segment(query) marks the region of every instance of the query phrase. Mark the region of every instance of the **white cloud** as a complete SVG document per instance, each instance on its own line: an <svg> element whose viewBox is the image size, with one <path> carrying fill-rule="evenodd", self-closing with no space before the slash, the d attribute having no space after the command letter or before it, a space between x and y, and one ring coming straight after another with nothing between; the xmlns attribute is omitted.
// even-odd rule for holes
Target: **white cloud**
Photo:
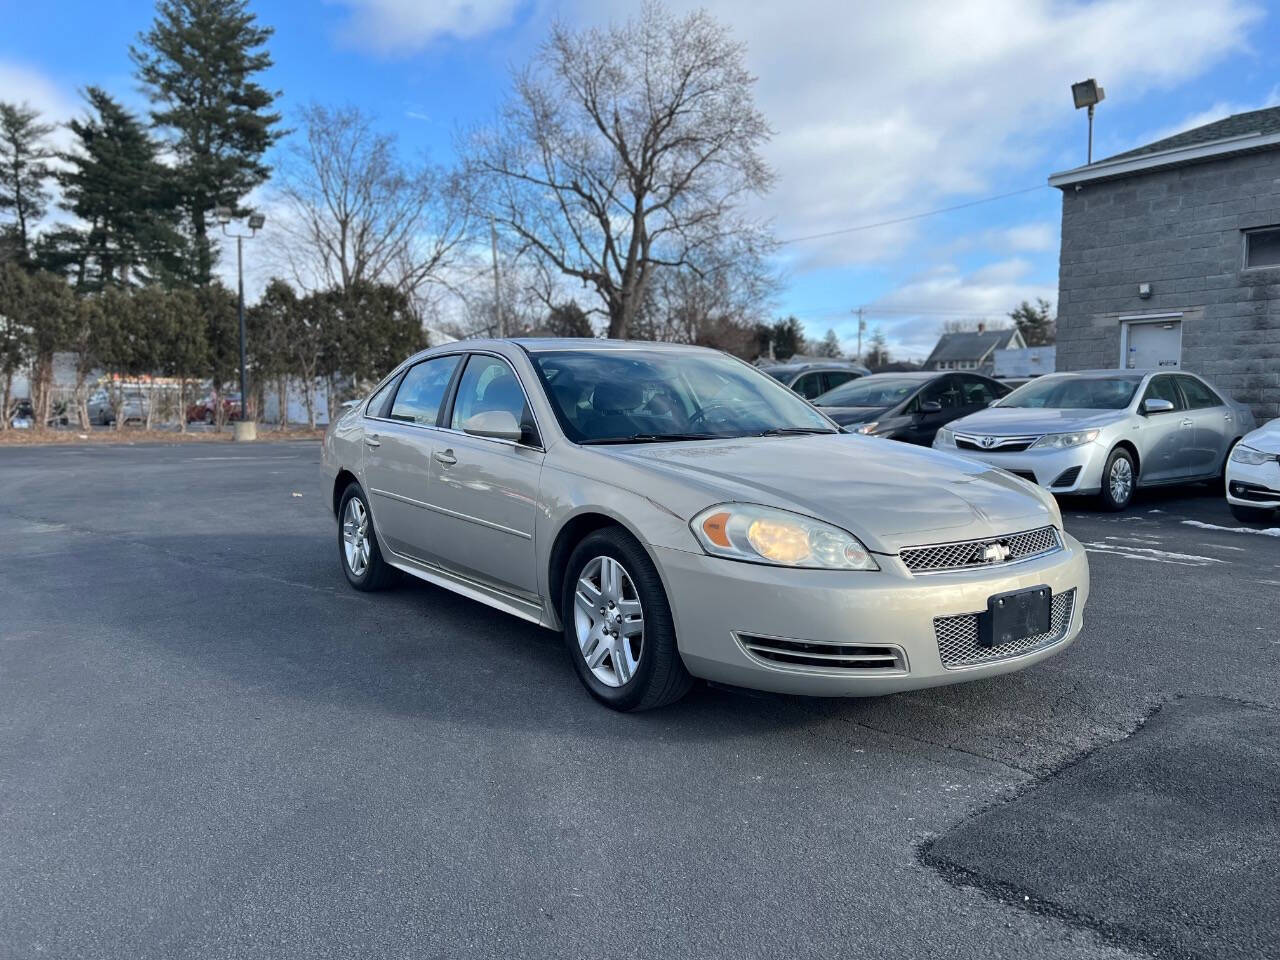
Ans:
<svg viewBox="0 0 1280 960"><path fill-rule="evenodd" d="M82 110L80 102L73 92L65 90L39 70L17 62L0 60L0 95L7 101L20 104L26 103L41 113L43 122L57 124L57 128L51 136L52 143L60 150L69 149L71 136L63 125Z"/></svg>
<svg viewBox="0 0 1280 960"><path fill-rule="evenodd" d="M1036 282L1031 276L1031 265L1025 260L1018 257L996 261L967 274L950 265L942 265L916 275L885 296L866 306L868 330L881 327L894 354L904 358L923 359L935 343L943 325L948 320L983 321L992 326L1008 326L1008 310L1023 300L1033 301L1040 296L1054 304L1057 292L1055 286Z"/></svg>
<svg viewBox="0 0 1280 960"><path fill-rule="evenodd" d="M509 25L519 5L519 0L328 0L350 11L342 29L342 38L351 44L380 53L407 53L416 51L441 38L472 38Z"/></svg>

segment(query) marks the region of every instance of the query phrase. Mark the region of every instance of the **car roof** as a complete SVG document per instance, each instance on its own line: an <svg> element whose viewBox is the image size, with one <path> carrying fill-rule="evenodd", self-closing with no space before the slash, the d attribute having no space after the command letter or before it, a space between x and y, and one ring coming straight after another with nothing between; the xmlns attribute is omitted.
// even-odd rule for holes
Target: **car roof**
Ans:
<svg viewBox="0 0 1280 960"><path fill-rule="evenodd" d="M553 338L511 338L504 340L477 340L460 341L450 346L479 349L505 343L514 343L530 353L574 351L589 352L639 350L658 350L674 352L719 352L707 347L658 341L628 340L596 338Z"/></svg>

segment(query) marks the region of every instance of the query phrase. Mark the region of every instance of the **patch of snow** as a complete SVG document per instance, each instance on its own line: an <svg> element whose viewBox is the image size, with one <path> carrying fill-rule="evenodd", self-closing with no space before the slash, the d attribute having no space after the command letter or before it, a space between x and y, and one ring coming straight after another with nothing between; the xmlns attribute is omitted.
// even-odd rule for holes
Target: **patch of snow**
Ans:
<svg viewBox="0 0 1280 960"><path fill-rule="evenodd" d="M1227 562L1221 559L1161 550L1150 548L1098 542L1087 542L1084 547L1091 552L1104 553L1121 556L1130 559L1147 560L1181 565L1206 566L1213 564L1221 564Z"/></svg>
<svg viewBox="0 0 1280 960"><path fill-rule="evenodd" d="M1263 528L1231 527L1212 524L1194 520L1183 520L1183 524L1188 525L1202 529L1224 531L1233 533L1259 535L1280 538L1280 527Z"/></svg>

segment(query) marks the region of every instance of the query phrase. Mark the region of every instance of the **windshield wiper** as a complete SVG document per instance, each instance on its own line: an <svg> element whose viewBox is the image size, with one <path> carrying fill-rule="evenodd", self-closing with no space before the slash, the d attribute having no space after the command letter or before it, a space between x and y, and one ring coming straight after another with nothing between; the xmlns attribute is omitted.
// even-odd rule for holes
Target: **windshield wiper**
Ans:
<svg viewBox="0 0 1280 960"><path fill-rule="evenodd" d="M839 431L823 427L777 427L768 429L756 435L764 437L773 436L799 435L816 434L833 434Z"/></svg>
<svg viewBox="0 0 1280 960"><path fill-rule="evenodd" d="M671 433L669 434L638 434L622 437L615 437L583 440L582 445L601 445L674 441L685 441L719 439L726 439L719 435L704 433Z"/></svg>

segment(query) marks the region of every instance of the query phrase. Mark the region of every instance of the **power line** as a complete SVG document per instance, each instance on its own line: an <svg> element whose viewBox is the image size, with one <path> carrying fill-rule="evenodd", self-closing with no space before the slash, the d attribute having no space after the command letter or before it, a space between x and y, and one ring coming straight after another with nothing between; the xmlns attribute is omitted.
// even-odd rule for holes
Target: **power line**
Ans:
<svg viewBox="0 0 1280 960"><path fill-rule="evenodd" d="M1043 189L1048 189L1047 183L1028 187L992 196L973 200L958 204L882 221L843 228L781 240L777 244L784 245L858 232L911 221L960 210L1005 199Z"/></svg>

